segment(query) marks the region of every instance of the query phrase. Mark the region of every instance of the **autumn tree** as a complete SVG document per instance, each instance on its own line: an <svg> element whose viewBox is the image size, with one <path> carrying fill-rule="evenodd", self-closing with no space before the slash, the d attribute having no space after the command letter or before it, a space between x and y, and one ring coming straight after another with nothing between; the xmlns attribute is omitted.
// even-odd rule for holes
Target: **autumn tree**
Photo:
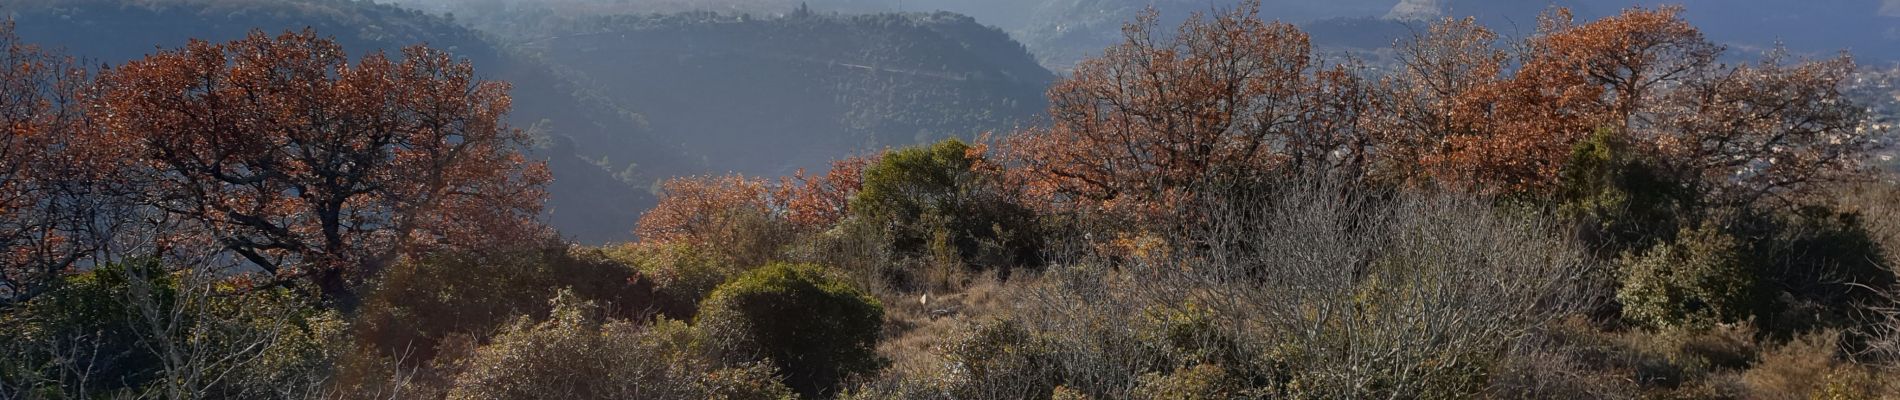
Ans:
<svg viewBox="0 0 1900 400"><path fill-rule="evenodd" d="M1539 192L1548 190L1555 181L1572 146L1603 126L1629 136L1652 125L1649 112L1661 106L1662 89L1699 77L1710 69L1721 48L1707 41L1695 28L1679 18L1678 7L1654 10L1636 9L1602 20L1577 26L1566 10L1553 11L1540 18L1539 33L1526 41L1523 56L1512 75L1492 80L1488 73L1474 76L1480 83L1464 92L1445 118L1464 129L1446 134L1439 151L1421 160L1446 184L1499 192ZM1427 53L1440 46L1461 41L1460 35L1473 35L1469 22L1450 21L1434 29L1434 37L1409 46L1411 53ZM1438 58L1415 59L1407 64L1465 65L1477 71L1494 71L1497 63L1495 58L1473 59L1451 54ZM1496 54L1482 46L1470 50Z"/></svg>
<svg viewBox="0 0 1900 400"><path fill-rule="evenodd" d="M815 233L830 229L848 217L851 199L863 188L865 168L881 159L881 153L838 160L823 174L811 174L802 169L775 182L739 175L678 177L661 182L659 203L642 215L634 232L641 240L635 247L673 246L709 251L720 256L718 261L752 267L774 260L781 246L791 243L795 235Z"/></svg>
<svg viewBox="0 0 1900 400"><path fill-rule="evenodd" d="M1847 55L1821 61L1790 63L1778 51L1755 63L1745 64L1686 84L1668 93L1667 106L1659 114L1655 133L1637 138L1652 142L1662 169L1686 174L1681 178L1716 204L1744 206L1761 205L1784 206L1814 193L1817 186L1853 178L1862 172L1864 158L1880 145L1866 110L1843 92L1857 67Z"/></svg>
<svg viewBox="0 0 1900 400"><path fill-rule="evenodd" d="M1458 116L1477 110L1465 109L1476 103L1468 100L1481 88L1498 84L1510 57L1498 45L1498 35L1471 18L1443 20L1395 48L1399 66L1390 74L1382 78L1374 94L1378 110L1373 119L1385 159L1394 160L1378 166L1378 172L1391 180L1416 182L1429 177L1426 161L1437 161L1449 136L1470 134L1477 128L1473 123L1482 122Z"/></svg>
<svg viewBox="0 0 1900 400"><path fill-rule="evenodd" d="M1157 32L1157 19L1152 10L1124 29L1125 39L1102 56L1079 64L1073 75L1049 89L1051 126L1020 134L1010 148L1030 190L1056 202L1087 207L1133 207L1156 213L1167 209L1166 200L1192 184L1218 175L1247 176L1276 171L1362 165L1366 162L1359 115L1366 109L1361 82L1351 69L1324 66L1314 58L1308 36L1292 25L1261 21L1256 0L1223 14L1193 17L1171 36Z"/></svg>
<svg viewBox="0 0 1900 400"><path fill-rule="evenodd" d="M789 221L797 226L809 229L824 229L837 223L847 216L850 199L862 189L864 184L864 172L867 166L881 162L882 153L850 157L833 162L830 169L822 174L809 174L803 169L798 170L793 176L781 179L773 194L773 198Z"/></svg>
<svg viewBox="0 0 1900 400"><path fill-rule="evenodd" d="M676 243L695 245L708 245L728 243L734 232L729 231L743 220L774 218L772 190L765 181L738 175L685 177L670 179L661 184L661 198L659 203L642 215L635 232L643 242Z"/></svg>
<svg viewBox="0 0 1900 400"><path fill-rule="evenodd" d="M1469 20L1448 20L1398 49L1403 67L1388 83L1379 120L1384 155L1406 171L1410 162L1439 184L1500 193L1549 194L1555 189L1573 149L1600 129L1607 129L1661 170L1725 204L1750 204L1770 194L1784 194L1802 185L1839 178L1851 170L1871 141L1862 128L1866 116L1840 92L1854 68L1848 57L1789 65L1776 54L1757 64L1729 67L1715 62L1725 51L1682 18L1680 8L1635 9L1597 21L1578 24L1561 8L1542 17L1538 33L1525 41L1520 57L1509 60L1494 42L1496 35Z"/></svg>
<svg viewBox="0 0 1900 400"><path fill-rule="evenodd" d="M109 177L97 168L108 164L102 158L84 151L81 142L87 139L83 107L79 104L89 82L89 73L68 57L23 42L13 32L13 22L0 23L0 253L0 306L41 294L103 243L93 231L95 213L102 211L89 195Z"/></svg>
<svg viewBox="0 0 1900 400"><path fill-rule="evenodd" d="M99 73L100 96L92 106L105 138L137 152L126 160L144 169L150 184L145 202L170 214L186 217L221 248L283 281L310 279L332 300L349 300L353 283L372 275L401 254L442 250L479 250L541 235L537 217L549 176L542 163L529 161L518 151L527 137L501 121L510 106L506 83L477 80L470 64L423 46L406 48L398 59L372 53L353 63L337 43L308 30L271 37L259 31L224 45L198 41Z"/></svg>

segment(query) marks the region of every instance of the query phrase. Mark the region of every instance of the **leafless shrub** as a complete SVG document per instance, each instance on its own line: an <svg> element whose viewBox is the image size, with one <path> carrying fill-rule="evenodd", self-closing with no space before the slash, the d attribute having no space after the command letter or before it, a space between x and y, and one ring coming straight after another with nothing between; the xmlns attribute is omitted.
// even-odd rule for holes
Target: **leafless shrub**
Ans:
<svg viewBox="0 0 1900 400"><path fill-rule="evenodd" d="M1231 346L1259 382L1289 395L1335 398L1404 397L1477 393L1485 384L1483 377L1515 341L1591 305L1605 277L1552 220L1498 206L1488 199L1445 194L1407 194L1366 191L1319 178L1277 185L1269 190L1227 190L1199 200L1192 220L1177 231L1068 248L1123 249L1062 255L1040 285L1035 302L1019 309L1019 318L1070 350L1060 356L1068 384L1101 397L1126 398L1141 372L1179 368L1180 357L1151 357L1140 354L1144 345L1128 318L1151 309L1205 308L1212 318L1200 340L1242 339L1231 344L1203 343L1186 347Z"/></svg>
<svg viewBox="0 0 1900 400"><path fill-rule="evenodd" d="M1900 277L1900 266L1893 261L1900 253L1900 185L1892 181L1890 176L1886 180L1858 185L1841 190L1835 198L1839 208L1858 213L1870 238L1879 246L1879 250L1887 256L1888 260L1878 260L1887 271ZM1868 338L1861 355L1871 361L1893 368L1900 368L1900 294L1890 290L1880 295L1882 300L1863 305L1862 313L1870 322L1859 332L1850 332Z"/></svg>
<svg viewBox="0 0 1900 400"><path fill-rule="evenodd" d="M1485 393L1485 397L1501 399L1547 399L1570 398L1615 399L1639 399L1637 386L1620 376L1591 369L1584 356L1594 353L1593 349L1578 348L1573 344L1540 339L1518 341L1504 356Z"/></svg>

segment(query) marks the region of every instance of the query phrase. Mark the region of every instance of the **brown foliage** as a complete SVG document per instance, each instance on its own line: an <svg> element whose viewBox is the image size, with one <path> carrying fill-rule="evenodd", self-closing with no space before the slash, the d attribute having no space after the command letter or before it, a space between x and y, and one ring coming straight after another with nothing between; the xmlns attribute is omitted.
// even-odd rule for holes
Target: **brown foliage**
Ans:
<svg viewBox="0 0 1900 400"><path fill-rule="evenodd" d="M1824 61L1788 64L1776 53L1757 63L1740 66L1704 80L1692 82L1670 94L1675 102L1666 114L1663 129L1652 136L1665 168L1692 174L1688 180L1699 183L1715 201L1734 204L1750 204L1768 201L1785 203L1793 197L1804 196L1829 183L1835 183L1861 172L1861 160L1877 146L1865 110L1841 92L1857 67L1847 55Z"/></svg>
<svg viewBox="0 0 1900 400"><path fill-rule="evenodd" d="M1414 157L1437 182L1492 191L1546 193L1555 184L1570 149L1597 129L1610 129L1630 138L1651 159L1720 201L1745 204L1836 178L1851 171L1871 140L1858 130L1867 119L1840 92L1854 65L1847 57L1786 67L1776 54L1756 65L1725 67L1714 62L1723 51L1682 18L1679 6L1656 9L1630 9L1617 16L1582 24L1573 23L1567 11L1559 10L1543 17L1539 33L1527 41L1515 72L1500 74L1505 58L1490 44L1496 36L1467 20L1443 22L1427 36L1401 49L1408 67L1394 89L1401 99L1424 99L1425 107L1398 108L1397 138L1409 138L1395 155Z"/></svg>
<svg viewBox="0 0 1900 400"><path fill-rule="evenodd" d="M1308 36L1290 24L1262 22L1257 1L1209 18L1196 15L1167 40L1156 38L1156 16L1151 12L1125 28L1125 42L1108 50L1102 57L1082 62L1071 77L1050 88L1052 126L1018 135L1010 146L1029 191L1053 201L1087 207L1109 207L1132 203L1155 212L1166 208L1162 201L1192 183L1223 174L1251 175L1274 169L1363 162L1363 139L1355 133L1363 99L1357 77L1348 69L1321 65L1313 58Z"/></svg>
<svg viewBox="0 0 1900 400"><path fill-rule="evenodd" d="M1401 68L1378 82L1364 79L1359 69L1324 65L1314 59L1306 35L1290 25L1261 21L1255 2L1211 18L1193 17L1170 39L1157 39L1153 14L1127 25L1125 42L1086 62L1050 91L1052 126L1027 131L1008 142L1008 162L1020 166L1017 179L1046 203L1147 213L1166 212L1208 183L1302 170L1323 170L1375 181L1438 185L1490 193L1552 194L1574 146L1602 128L1627 138L1644 158L1723 205L1748 205L1809 190L1812 185L1852 176L1871 142L1864 113L1841 93L1854 67L1848 58L1790 64L1774 54L1759 64L1730 67L1714 62L1723 51L1681 17L1681 8L1631 9L1610 18L1578 24L1562 9L1546 15L1515 57L1500 47L1497 35L1470 19L1444 21L1396 49Z"/></svg>
<svg viewBox="0 0 1900 400"><path fill-rule="evenodd" d="M694 244L709 244L719 238L721 229L731 224L733 219L747 217L762 217L770 214L770 190L764 181L736 175L673 178L660 184L663 194L659 203L642 216L635 233L645 242L661 243L680 242Z"/></svg>
<svg viewBox="0 0 1900 400"><path fill-rule="evenodd" d="M787 219L797 226L811 228L829 227L842 220L848 213L847 208L850 198L863 188L863 170L869 165L876 164L882 155L871 155L845 158L832 163L831 169L822 175L809 175L802 169L790 178L782 178L779 187L774 190L773 199L782 207Z"/></svg>
<svg viewBox="0 0 1900 400"><path fill-rule="evenodd" d="M108 218L98 218L113 205L105 200L123 182L111 172L117 163L111 148L89 144L93 139L81 102L88 93L89 73L71 58L22 42L13 32L13 22L0 23L0 216L0 294L0 305L37 295L91 252L102 250L105 239L100 236L99 224L113 224Z"/></svg>
<svg viewBox="0 0 1900 400"><path fill-rule="evenodd" d="M828 229L846 217L849 200L863 187L863 169L877 160L878 155L838 160L826 174L809 175L801 169L794 176L782 178L776 183L740 175L682 177L661 182L661 201L642 216L635 233L646 244L699 246L717 250L724 254L744 254L775 250L770 248L783 243L791 231L813 232ZM767 260L741 256L751 260L726 260L761 264Z"/></svg>
<svg viewBox="0 0 1900 400"><path fill-rule="evenodd" d="M1424 76L1397 81L1399 93L1423 92L1438 102L1410 117L1437 123L1420 127L1430 139L1411 144L1430 146L1412 153L1436 181L1457 186L1507 192L1544 191L1555 183L1569 149L1601 126L1629 133L1632 127L1652 125L1637 114L1660 104L1655 93L1659 86L1673 85L1709 69L1718 47L1706 41L1694 28L1677 17L1678 9L1667 8L1658 10L1633 9L1615 17L1577 26L1565 9L1545 15L1540 21L1539 33L1527 41L1517 70L1509 75L1500 72L1507 60L1494 45L1496 35L1468 20L1442 22L1427 35L1402 48L1408 76Z"/></svg>
<svg viewBox="0 0 1900 400"><path fill-rule="evenodd" d="M1509 56L1497 47L1498 35L1470 18L1435 23L1427 32L1398 47L1400 68L1380 82L1380 90L1376 91L1381 113L1373 119L1388 158L1402 161L1380 166L1389 179L1412 180L1427 178L1431 160L1441 158L1449 137L1475 131L1472 118L1459 118L1464 113L1470 113L1468 99L1482 88L1500 81ZM1433 175L1445 173L1432 168Z"/></svg>
<svg viewBox="0 0 1900 400"><path fill-rule="evenodd" d="M255 31L245 39L223 44L198 41L102 72L98 80L101 95L92 106L103 129L102 140L136 151L124 160L142 169L147 204L195 222L208 239L281 278L312 277L332 297L346 293L351 282L366 277L401 254L440 250L480 250L542 234L536 219L549 177L542 163L527 161L517 150L526 136L500 121L510 106L506 83L476 80L470 65L425 47L406 48L399 60L373 53L352 64L337 43L307 30L273 37Z"/></svg>

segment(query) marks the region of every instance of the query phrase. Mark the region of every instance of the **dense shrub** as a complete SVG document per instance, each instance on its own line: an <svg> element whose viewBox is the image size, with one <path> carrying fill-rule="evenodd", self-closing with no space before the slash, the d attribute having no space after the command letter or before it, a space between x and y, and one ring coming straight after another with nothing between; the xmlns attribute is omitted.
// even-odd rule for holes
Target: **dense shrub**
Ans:
<svg viewBox="0 0 1900 400"><path fill-rule="evenodd" d="M1160 306L1148 308L1137 324L1137 337L1141 342L1154 347L1158 355L1175 368L1167 377L1157 381L1150 377L1143 377L1143 385L1160 384L1164 386L1186 384L1202 385L1205 389L1238 392L1251 388L1278 386L1283 383L1274 378L1276 371L1265 369L1278 367L1274 362L1262 359L1240 338L1234 336L1208 308L1190 303L1182 306Z"/></svg>
<svg viewBox="0 0 1900 400"><path fill-rule="evenodd" d="M1859 215L1864 228L1875 243L1879 244L1882 252L1889 255L1900 254L1900 176L1886 174L1876 180L1846 187L1825 194L1831 201L1835 208L1843 212L1850 212Z"/></svg>
<svg viewBox="0 0 1900 400"><path fill-rule="evenodd" d="M1135 389L1133 397L1142 399L1167 400L1255 398L1267 397L1270 392L1265 389L1254 389L1244 378L1236 376L1220 366L1209 364L1202 364L1163 374L1156 373L1143 376L1139 386Z"/></svg>
<svg viewBox="0 0 1900 400"><path fill-rule="evenodd" d="M1665 328L1674 327L1707 328L1719 323L1732 323L1747 320L1755 309L1757 297L1755 270L1748 260L1738 239L1711 225L1683 231L1675 242L1660 244L1641 254L1625 257L1621 277L1621 288L1617 295L1627 319L1652 327Z"/></svg>
<svg viewBox="0 0 1900 400"><path fill-rule="evenodd" d="M1614 255L1624 251L1647 248L1674 235L1685 213L1694 207L1692 193L1685 187L1671 181L1632 151L1623 135L1604 128L1588 139L1575 145L1560 177L1560 184L1556 191L1559 212L1583 225L1585 240L1598 245L1602 254Z"/></svg>
<svg viewBox="0 0 1900 400"><path fill-rule="evenodd" d="M1705 327L1717 323L1734 323L1753 319L1764 333L1784 339L1819 328L1860 328L1858 309L1878 302L1894 281L1894 274L1881 266L1887 256L1857 214L1819 207L1805 207L1789 210L1764 210L1706 219L1697 229L1686 229L1640 253L1629 253L1623 258L1622 287L1617 296L1630 320L1653 327ZM1723 226L1713 225L1719 221L1732 221Z"/></svg>
<svg viewBox="0 0 1900 400"><path fill-rule="evenodd" d="M842 272L856 280L860 287L876 292L892 289L908 290L915 287L919 281L919 272L925 269L915 267L921 260L904 260L893 246L892 233L882 227L859 223L845 223L827 231L812 235L793 249L791 260L801 263L826 265Z"/></svg>
<svg viewBox="0 0 1900 400"><path fill-rule="evenodd" d="M699 304L720 285L757 266L737 264L717 250L685 243L640 243L619 246L607 251L611 257L632 266L653 282L658 310L669 318L690 319L696 314Z"/></svg>
<svg viewBox="0 0 1900 400"><path fill-rule="evenodd" d="M1485 397L1499 399L1556 399L1575 398L1620 399L1635 398L1639 389L1629 378L1603 367L1609 345L1601 343L1576 343L1540 337L1515 346L1503 356L1485 391ZM1581 330L1593 330L1586 321L1575 321L1571 326Z"/></svg>
<svg viewBox="0 0 1900 400"><path fill-rule="evenodd" d="M928 254L937 249L950 250L965 263L978 267L999 268L1037 264L1041 247L1034 213L1014 200L993 176L977 168L983 162L971 147L954 138L928 146L907 148L891 152L864 170L864 187L850 203L851 211L861 222L890 229L895 250L909 254Z"/></svg>
<svg viewBox="0 0 1900 400"><path fill-rule="evenodd" d="M1016 322L1005 320L980 325L945 344L944 357L951 365L949 387L945 390L951 397L975 399L1001 399L1019 395L1024 399L1048 399L1061 383L1061 370L1053 343L1026 330Z"/></svg>
<svg viewBox="0 0 1900 400"><path fill-rule="evenodd" d="M1533 340L1517 345L1491 377L1489 393L1495 398L1737 398L1745 391L1740 382L1740 372L1757 363L1756 332L1746 325L1733 325L1697 330L1674 328L1612 332L1603 330L1584 319L1577 318L1544 330Z"/></svg>
<svg viewBox="0 0 1900 400"><path fill-rule="evenodd" d="M1061 245L1082 250L1041 275L1015 313L1028 332L1050 341L1061 369L1057 382L1099 398L1141 398L1133 393L1198 388L1220 393L1250 393L1313 398L1396 397L1470 397L1485 391L1508 349L1539 329L1590 307L1597 265L1552 219L1494 206L1492 201L1453 194L1420 194L1368 191L1317 179L1240 192L1206 209L1180 233L1162 232L1153 235L1191 239L1181 246L1164 239L1133 252L1108 251L1120 238Z"/></svg>
<svg viewBox="0 0 1900 400"><path fill-rule="evenodd" d="M312 299L287 289L266 289L229 294L232 285L201 269L165 270L157 262L137 261L102 266L66 277L57 290L0 311L0 398L300 398L317 393L327 376L331 351L341 334L341 322L335 313L317 310Z"/></svg>
<svg viewBox="0 0 1900 400"><path fill-rule="evenodd" d="M778 366L787 384L804 396L821 397L836 393L845 378L878 370L883 362L876 352L883 321L883 307L879 301L845 282L831 276L821 266L777 264L752 271L718 288L701 305L696 326L706 338L708 348L728 363L767 360Z"/></svg>
<svg viewBox="0 0 1900 400"><path fill-rule="evenodd" d="M1747 249L1749 258L1756 263L1762 291L1773 303L1765 304L1757 315L1763 331L1783 340L1790 339L1803 333L1827 329L1860 330L1863 308L1883 301L1881 294L1894 289L1895 275L1889 267L1893 262L1865 226L1860 214L1815 206L1810 206L1747 219L1741 224L1740 235L1756 238ZM1850 338L1845 342L1854 343L1858 339Z"/></svg>
<svg viewBox="0 0 1900 400"><path fill-rule="evenodd" d="M1868 370L1841 360L1841 334L1827 330L1793 338L1789 341L1763 351L1759 364L1742 374L1742 381L1754 398L1766 400L1798 400L1802 398L1825 398L1829 400L1850 400L1854 398L1880 398L1882 389L1891 389L1892 383L1877 381Z"/></svg>
<svg viewBox="0 0 1900 400"><path fill-rule="evenodd" d="M653 312L653 285L630 267L611 260L597 250L551 247L542 249L494 254L443 254L398 265L386 272L366 299L355 326L359 344L375 355L402 355L411 366L433 359L442 340L457 333L482 339L518 316L545 318L551 309L546 300L561 290L570 290L579 298L596 303L618 318L637 318Z"/></svg>
<svg viewBox="0 0 1900 400"><path fill-rule="evenodd" d="M58 290L0 314L0 320L7 329L0 329L0 346L4 346L4 370L0 370L0 384L10 391L34 387L49 387L48 395L61 389L75 393L96 393L135 389L154 378L159 361L156 355L138 348L138 335L125 334L141 324L137 311L127 304L129 290L128 275L150 276L148 298L164 308L175 302L175 287L154 262L109 265L90 272L67 277ZM74 357L61 368L50 368L62 358L95 352L99 357ZM73 369L85 372L70 373L61 369Z"/></svg>
<svg viewBox="0 0 1900 400"><path fill-rule="evenodd" d="M1131 244L1137 251L1117 251L1125 238L1101 238L1104 242L1063 244L1084 252L1022 282L1006 322L985 325L944 342L939 351L949 370L940 374L903 371L909 384L876 383L886 398L1037 398L1058 391L1104 399L1185 396L1191 398L1275 397L1340 398L1406 394L1455 398L1477 394L1501 365L1496 359L1525 333L1581 308L1574 302L1589 265L1583 253L1545 222L1455 197L1376 195L1319 184L1291 184L1252 192L1253 202L1233 201L1234 208L1208 208L1204 224L1181 236L1199 239L1198 246L1175 247L1167 240Z"/></svg>
<svg viewBox="0 0 1900 400"><path fill-rule="evenodd" d="M663 320L644 326L622 321L601 322L591 304L574 299L571 292L563 292L556 300L549 320L535 324L521 318L489 343L477 349L464 372L456 378L448 399L745 399L792 399L792 391L774 378L775 370L765 363L741 363L725 368L693 349L694 334L691 327L677 321Z"/></svg>

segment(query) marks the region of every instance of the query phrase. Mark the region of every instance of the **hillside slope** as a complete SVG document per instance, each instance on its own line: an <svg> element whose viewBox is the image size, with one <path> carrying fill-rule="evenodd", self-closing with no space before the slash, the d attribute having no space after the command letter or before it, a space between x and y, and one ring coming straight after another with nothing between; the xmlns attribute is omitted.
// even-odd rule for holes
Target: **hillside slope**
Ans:
<svg viewBox="0 0 1900 400"><path fill-rule="evenodd" d="M1745 50L1760 50L1782 42L1799 53L1820 54L1848 49L1863 57L1881 62L1900 61L1900 0L1838 0L1815 2L1776 0L1670 0L1666 1L1596 0L1262 0L1263 18L1307 25L1322 44L1364 48L1363 44L1388 45L1393 36L1411 31L1418 23L1442 17L1477 16L1492 28L1506 34L1527 34L1535 31L1537 14L1551 6L1571 7L1580 19L1596 19L1634 5L1653 7L1672 3L1688 6L1687 18L1702 27L1713 40ZM394 0L438 12L451 12L476 19L497 15L519 20L523 15L575 15L669 13L698 10L766 16L789 13L803 3L818 12L865 13L948 11L973 16L979 23L996 26L1026 45L1048 67L1060 71L1120 40L1122 24L1150 6L1160 12L1163 26L1172 26L1193 13L1240 5L1242 0Z"/></svg>
<svg viewBox="0 0 1900 400"><path fill-rule="evenodd" d="M799 168L820 168L841 155L1009 129L1029 122L1046 107L1042 93L1054 76L1003 32L978 25L971 18L947 13L931 14L840 16L800 15L763 19L696 13L664 16L628 16L587 19L565 26L571 29L526 45L548 60L582 74L615 101L647 112L648 123L719 169L752 174L785 175Z"/></svg>

